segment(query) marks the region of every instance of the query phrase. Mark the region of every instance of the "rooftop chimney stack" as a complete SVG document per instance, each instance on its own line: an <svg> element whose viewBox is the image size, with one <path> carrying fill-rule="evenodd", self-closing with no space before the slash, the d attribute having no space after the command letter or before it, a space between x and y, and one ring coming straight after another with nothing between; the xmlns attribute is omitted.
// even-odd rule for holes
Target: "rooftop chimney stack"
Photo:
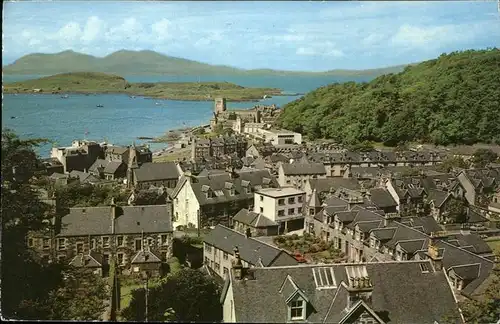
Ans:
<svg viewBox="0 0 500 324"><path fill-rule="evenodd" d="M247 228L245 234L246 238L250 238L251 236L251 232L250 228Z"/></svg>
<svg viewBox="0 0 500 324"><path fill-rule="evenodd" d="M243 267L240 256L238 247L236 246L233 251L234 251L234 258L232 266L234 272L234 276L236 280L241 280L243 277Z"/></svg>

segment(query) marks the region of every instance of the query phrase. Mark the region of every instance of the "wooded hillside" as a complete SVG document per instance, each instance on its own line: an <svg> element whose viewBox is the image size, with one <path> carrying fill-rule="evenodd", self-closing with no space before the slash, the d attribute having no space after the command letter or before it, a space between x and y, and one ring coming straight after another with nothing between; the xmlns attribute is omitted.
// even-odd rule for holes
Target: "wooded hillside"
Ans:
<svg viewBox="0 0 500 324"><path fill-rule="evenodd" d="M303 133L311 138L330 138L345 144L353 144L365 141L383 142L387 145L396 145L403 142L416 141L446 145L458 143L469 144L480 142L493 142L500 143L500 49L494 49L476 51L472 50L441 55L439 58L408 67L401 73L381 76L368 83L360 84L354 83L334 84L320 88L285 106L278 122L282 127Z"/></svg>

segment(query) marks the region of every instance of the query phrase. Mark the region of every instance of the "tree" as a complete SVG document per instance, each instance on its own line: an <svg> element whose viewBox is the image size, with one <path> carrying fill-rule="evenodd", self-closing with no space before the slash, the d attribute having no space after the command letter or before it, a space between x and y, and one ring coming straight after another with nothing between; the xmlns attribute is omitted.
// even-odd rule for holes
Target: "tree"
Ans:
<svg viewBox="0 0 500 324"><path fill-rule="evenodd" d="M467 214L466 205L464 201L459 199L451 198L447 205L446 206L446 212L447 218L453 222L454 223L463 223L467 222Z"/></svg>
<svg viewBox="0 0 500 324"><path fill-rule="evenodd" d="M498 158L498 154L488 149L482 149L482 148L475 151L471 160L475 167L484 167L489 164L495 162Z"/></svg>
<svg viewBox="0 0 500 324"><path fill-rule="evenodd" d="M467 163L462 159L464 158L456 157L449 157L442 161L442 163L437 166L437 170L443 172L449 173L450 172L455 168L459 168L464 169L468 168L468 167Z"/></svg>
<svg viewBox="0 0 500 324"><path fill-rule="evenodd" d="M165 195L161 194L156 191L152 190L140 190L142 191L138 191L135 197L134 201L134 205L155 205L164 204L166 203L166 199Z"/></svg>
<svg viewBox="0 0 500 324"><path fill-rule="evenodd" d="M159 321L172 320L184 322L219 322L222 318L222 311L219 299L220 292L217 285L212 279L208 278L200 271L188 268L184 268L174 275L169 275L163 283L156 287L149 289L148 300L148 320L155 321ZM130 305L122 311L122 316L128 320L140 321L144 320L145 301L144 296L144 289L139 289L134 291Z"/></svg>
<svg viewBox="0 0 500 324"><path fill-rule="evenodd" d="M106 307L104 302L109 296L104 282L101 278L86 269L79 269L69 268L64 271L66 278L61 286L56 290L51 291L47 304L50 305L51 312L48 319L57 320L59 319L87 321L92 320L99 320L104 312Z"/></svg>

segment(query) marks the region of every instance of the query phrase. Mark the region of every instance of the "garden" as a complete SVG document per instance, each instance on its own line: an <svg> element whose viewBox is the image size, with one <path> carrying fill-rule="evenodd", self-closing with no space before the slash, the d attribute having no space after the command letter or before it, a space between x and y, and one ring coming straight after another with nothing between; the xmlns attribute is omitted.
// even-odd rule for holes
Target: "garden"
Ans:
<svg viewBox="0 0 500 324"><path fill-rule="evenodd" d="M279 247L293 254L297 253L297 252L304 256L308 262L339 263L343 261L345 256L340 250L334 248L333 242L326 242L319 238L305 232L304 235L300 236L296 234L290 235L284 235L278 236L273 239L274 243Z"/></svg>

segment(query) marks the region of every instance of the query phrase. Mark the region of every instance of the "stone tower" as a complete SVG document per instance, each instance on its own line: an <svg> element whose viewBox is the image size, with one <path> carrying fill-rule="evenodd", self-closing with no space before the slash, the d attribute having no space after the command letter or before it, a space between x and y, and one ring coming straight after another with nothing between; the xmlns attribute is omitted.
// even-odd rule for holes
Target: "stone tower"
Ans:
<svg viewBox="0 0 500 324"><path fill-rule="evenodd" d="M216 115L225 111L226 111L226 99L224 98L216 98L215 100L215 104L214 111Z"/></svg>
<svg viewBox="0 0 500 324"><path fill-rule="evenodd" d="M135 146L135 141L129 148L128 164L127 171L127 185L130 189L133 185L133 170L138 168L137 155L136 147Z"/></svg>

